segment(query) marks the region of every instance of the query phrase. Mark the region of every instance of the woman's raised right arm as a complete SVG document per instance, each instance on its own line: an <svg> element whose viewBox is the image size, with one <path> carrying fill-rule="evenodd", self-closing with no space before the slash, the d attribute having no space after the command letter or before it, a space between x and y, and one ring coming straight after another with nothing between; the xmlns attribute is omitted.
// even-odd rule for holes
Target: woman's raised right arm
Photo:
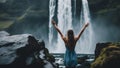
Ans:
<svg viewBox="0 0 120 68"><path fill-rule="evenodd" d="M64 41L65 41L65 37L64 36L56 24L56 23L52 18L52 23L55 28L58 32Z"/></svg>

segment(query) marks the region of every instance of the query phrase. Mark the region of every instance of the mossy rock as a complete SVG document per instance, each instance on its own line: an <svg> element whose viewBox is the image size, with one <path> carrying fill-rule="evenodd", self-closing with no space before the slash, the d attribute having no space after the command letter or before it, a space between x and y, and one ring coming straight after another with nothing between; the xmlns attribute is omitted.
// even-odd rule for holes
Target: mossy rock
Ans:
<svg viewBox="0 0 120 68"><path fill-rule="evenodd" d="M96 60L91 64L91 68L120 68L120 63L119 65L120 61L120 46L119 45L120 43L112 43L110 44L109 45L109 46L102 49L102 50L98 58L96 58Z"/></svg>

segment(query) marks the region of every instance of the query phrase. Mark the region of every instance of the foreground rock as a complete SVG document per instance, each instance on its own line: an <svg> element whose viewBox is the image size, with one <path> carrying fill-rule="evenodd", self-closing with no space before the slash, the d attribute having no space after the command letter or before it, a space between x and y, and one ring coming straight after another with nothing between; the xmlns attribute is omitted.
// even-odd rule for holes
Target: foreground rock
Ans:
<svg viewBox="0 0 120 68"><path fill-rule="evenodd" d="M44 41L39 42L39 41L34 38L31 34L22 34L20 35L16 35L8 36L10 35L0 37L0 68L6 67L11 68L11 67L14 68L20 67L27 68L25 67L34 68L32 67L37 68L56 68L55 60L53 56L49 54L49 52L47 48L45 48L45 44Z"/></svg>
<svg viewBox="0 0 120 68"><path fill-rule="evenodd" d="M94 62L92 63L91 68L120 68L120 63L119 65L120 61L120 43L106 43L108 44L104 44L104 47L99 49L98 53L99 52L100 52L99 56L98 54ZM103 44L102 42L102 44L101 47ZM100 47L100 44L99 45ZM101 49L101 50L100 51L100 49ZM96 51L97 51L97 50L96 49Z"/></svg>
<svg viewBox="0 0 120 68"><path fill-rule="evenodd" d="M87 61L87 59L91 59L86 55L82 57L78 57L78 63L77 68L90 68L90 61Z"/></svg>
<svg viewBox="0 0 120 68"><path fill-rule="evenodd" d="M110 46L111 43L109 42L105 43L98 43L96 44L95 53L95 59L99 56L103 48Z"/></svg>
<svg viewBox="0 0 120 68"><path fill-rule="evenodd" d="M0 37L9 36L10 34L8 32L4 31L0 31Z"/></svg>

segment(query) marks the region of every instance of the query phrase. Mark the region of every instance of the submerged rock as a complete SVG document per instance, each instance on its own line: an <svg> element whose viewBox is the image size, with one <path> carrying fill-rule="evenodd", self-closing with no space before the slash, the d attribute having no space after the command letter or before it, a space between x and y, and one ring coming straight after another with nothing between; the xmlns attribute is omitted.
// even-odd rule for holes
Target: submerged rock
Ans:
<svg viewBox="0 0 120 68"><path fill-rule="evenodd" d="M45 44L44 41L40 41L40 42L34 38L31 34L22 34L20 35L11 35L13 36L8 35L1 37L0 38L0 68L7 67L11 68L9 67L15 68L20 67L27 68L25 67L32 68L50 68L47 66L51 66L51 68L56 68L55 59L52 55L50 55L48 50L49 49L45 48Z"/></svg>
<svg viewBox="0 0 120 68"><path fill-rule="evenodd" d="M79 57L78 60L78 64L80 64L85 63L87 59L88 59L90 58L86 55L87 56Z"/></svg>

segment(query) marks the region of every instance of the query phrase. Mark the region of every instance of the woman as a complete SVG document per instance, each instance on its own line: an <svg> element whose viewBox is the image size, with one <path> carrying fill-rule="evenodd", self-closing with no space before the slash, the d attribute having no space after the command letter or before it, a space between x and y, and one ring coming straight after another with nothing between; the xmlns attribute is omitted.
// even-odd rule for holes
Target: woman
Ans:
<svg viewBox="0 0 120 68"><path fill-rule="evenodd" d="M68 30L66 38L65 36L64 36L56 24L54 20L52 20L52 23L53 25L61 36L61 37L63 40L65 44L66 50L66 52L64 58L64 63L66 67L67 68L75 68L75 67L77 64L77 56L75 52L75 49L76 43L82 34L83 32L89 24L90 23L86 23L80 32L78 36L74 36L74 34L73 30Z"/></svg>

